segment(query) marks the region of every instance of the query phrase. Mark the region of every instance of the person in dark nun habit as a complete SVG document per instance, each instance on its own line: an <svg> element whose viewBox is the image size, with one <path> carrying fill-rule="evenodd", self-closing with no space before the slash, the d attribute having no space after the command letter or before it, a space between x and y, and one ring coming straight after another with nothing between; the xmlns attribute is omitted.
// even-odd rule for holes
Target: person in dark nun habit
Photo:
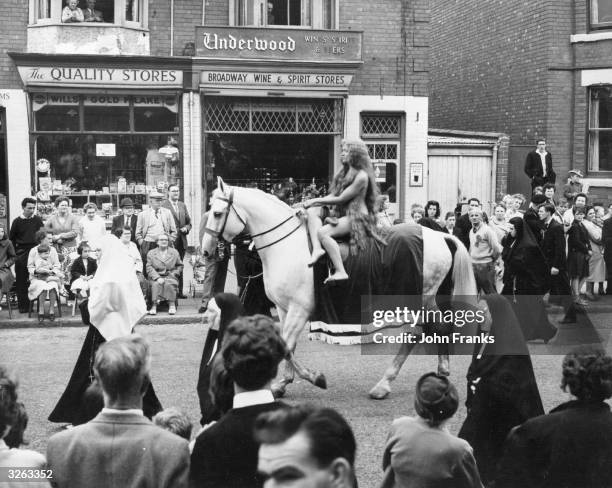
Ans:
<svg viewBox="0 0 612 488"><path fill-rule="evenodd" d="M467 416L458 435L472 446L482 482L487 487L493 481L505 438L513 427L544 412L529 353L516 317L511 306L505 297L498 295L486 295L482 297L486 302L492 318L490 337L494 338L494 343L476 345L473 358L467 373Z"/></svg>
<svg viewBox="0 0 612 488"><path fill-rule="evenodd" d="M96 352L101 343L131 334L134 327L146 313L146 305L135 273L133 261L118 238L112 235L106 235L100 241L101 255L96 274L90 284L90 297L80 305L83 323L89 325L88 331L70 379L63 394L49 417L49 421L59 423L68 423L76 425L86 422L98 413L97 408L102 406L96 384L94 383L93 366ZM143 414L149 418L163 409L150 383L143 399Z"/></svg>
<svg viewBox="0 0 612 488"><path fill-rule="evenodd" d="M243 315L243 307L237 295L230 293L218 293L209 302L205 315L210 326L205 342L200 364L197 388L202 418L200 422L203 426L220 418L223 413L210 394L211 378L215 356L221 351L223 336L228 325L235 319Z"/></svg>

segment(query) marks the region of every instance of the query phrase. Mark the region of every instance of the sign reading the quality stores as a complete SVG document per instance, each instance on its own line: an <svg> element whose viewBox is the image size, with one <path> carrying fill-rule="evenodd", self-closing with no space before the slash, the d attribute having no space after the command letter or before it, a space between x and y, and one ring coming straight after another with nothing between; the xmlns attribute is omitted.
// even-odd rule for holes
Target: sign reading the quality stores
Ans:
<svg viewBox="0 0 612 488"><path fill-rule="evenodd" d="M43 66L19 66L18 69L23 82L27 86L46 86L50 85L73 86L89 86L93 85L139 87L173 87L182 86L183 80L183 74L182 70L164 69L112 68L90 67Z"/></svg>
<svg viewBox="0 0 612 488"><path fill-rule="evenodd" d="M196 55L200 57L234 59L255 59L341 62L362 62L362 33L353 31L318 30L304 29L285 29L263 28L198 26L196 30Z"/></svg>

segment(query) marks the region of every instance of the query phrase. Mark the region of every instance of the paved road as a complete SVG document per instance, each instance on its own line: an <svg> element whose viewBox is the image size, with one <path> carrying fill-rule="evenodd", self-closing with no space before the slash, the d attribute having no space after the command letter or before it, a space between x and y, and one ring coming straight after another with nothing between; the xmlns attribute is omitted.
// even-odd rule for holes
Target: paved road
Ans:
<svg viewBox="0 0 612 488"><path fill-rule="evenodd" d="M286 398L287 402L310 402L334 407L343 413L354 427L358 442L358 473L361 486L374 487L379 483L381 473L380 462L388 428L393 418L413 412L413 389L416 381L421 374L434 369L436 362L435 357L417 356L410 357L396 383L391 397L384 401L372 401L367 396L367 391L379 378L391 357L361 355L360 346L335 346L303 338L298 347L298 357L311 366L315 365L327 374L329 388L326 392L298 380L290 389ZM0 362L10 365L20 379L20 397L28 410L30 421L26 435L31 448L44 452L48 437L58 430L58 426L47 422L46 418L62 392L71 372L86 332L84 328L45 328L0 330ZM163 406L178 406L186 410L195 424L199 418L196 388L198 367L204 340L205 326L199 324L139 326L137 330L150 340L153 354L152 379ZM559 389L561 356L568 345L550 348L540 345L530 345L535 369L544 405L547 410L569 397ZM453 379L458 386L463 402L465 398L465 378L469 357L454 357L452 361ZM607 342L612 313L592 316L598 334ZM463 405L450 425L451 432L457 433L465 414ZM571 343L578 327L564 329L561 342Z"/></svg>

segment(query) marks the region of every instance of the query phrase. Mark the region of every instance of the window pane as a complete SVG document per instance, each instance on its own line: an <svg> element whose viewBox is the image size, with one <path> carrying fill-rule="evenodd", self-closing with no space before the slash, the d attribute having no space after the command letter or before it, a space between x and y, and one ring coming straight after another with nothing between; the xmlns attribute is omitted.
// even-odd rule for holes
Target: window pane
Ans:
<svg viewBox="0 0 612 488"><path fill-rule="evenodd" d="M178 131L178 127L177 114L172 112L166 108L162 107L134 107L134 130L140 132L173 132Z"/></svg>
<svg viewBox="0 0 612 488"><path fill-rule="evenodd" d="M48 105L43 107L35 113L35 122L36 130L41 131L79 131L79 106L78 105Z"/></svg>
<svg viewBox="0 0 612 488"><path fill-rule="evenodd" d="M322 0L323 5L322 26L323 29L331 29L334 27L333 20L335 11L334 6L334 0Z"/></svg>
<svg viewBox="0 0 612 488"><path fill-rule="evenodd" d="M591 88L591 107L590 128L612 128L612 86L601 86L603 87Z"/></svg>
<svg viewBox="0 0 612 488"><path fill-rule="evenodd" d="M103 22L110 23L119 23L120 19L115 18L114 6L115 0L96 0L94 10L98 11L98 16L102 17ZM81 1L79 5L83 10L85 17L87 17L87 14L85 10L87 7L86 1Z"/></svg>
<svg viewBox="0 0 612 488"><path fill-rule="evenodd" d="M593 23L612 22L612 0L592 0L592 19Z"/></svg>
<svg viewBox="0 0 612 488"><path fill-rule="evenodd" d="M141 10L141 0L126 0L126 20L128 21L141 22L142 15Z"/></svg>
<svg viewBox="0 0 612 488"><path fill-rule="evenodd" d="M36 0L37 12L37 18L40 19L45 19L50 18L50 11L51 13L50 5L50 1L52 0Z"/></svg>
<svg viewBox="0 0 612 488"><path fill-rule="evenodd" d="M599 171L612 171L612 132L600 132L597 134L592 134L591 147L592 154L591 159L598 159L598 167ZM596 161L592 161L592 165L596 168Z"/></svg>
<svg viewBox="0 0 612 488"><path fill-rule="evenodd" d="M86 131L129 131L130 127L129 120L129 106L112 107L106 106L86 106L84 110L84 127Z"/></svg>

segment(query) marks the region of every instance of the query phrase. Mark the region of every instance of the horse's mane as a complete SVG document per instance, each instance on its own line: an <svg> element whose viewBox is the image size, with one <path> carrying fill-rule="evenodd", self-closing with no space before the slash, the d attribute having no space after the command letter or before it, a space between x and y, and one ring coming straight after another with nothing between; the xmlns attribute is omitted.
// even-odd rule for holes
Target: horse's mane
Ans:
<svg viewBox="0 0 612 488"><path fill-rule="evenodd" d="M264 192L261 190L254 188L237 187L233 187L235 192L239 193L243 192L248 193L254 193L258 196L260 196L268 200L272 203L278 206L285 211L292 212L292 209L284 202L274 195Z"/></svg>

